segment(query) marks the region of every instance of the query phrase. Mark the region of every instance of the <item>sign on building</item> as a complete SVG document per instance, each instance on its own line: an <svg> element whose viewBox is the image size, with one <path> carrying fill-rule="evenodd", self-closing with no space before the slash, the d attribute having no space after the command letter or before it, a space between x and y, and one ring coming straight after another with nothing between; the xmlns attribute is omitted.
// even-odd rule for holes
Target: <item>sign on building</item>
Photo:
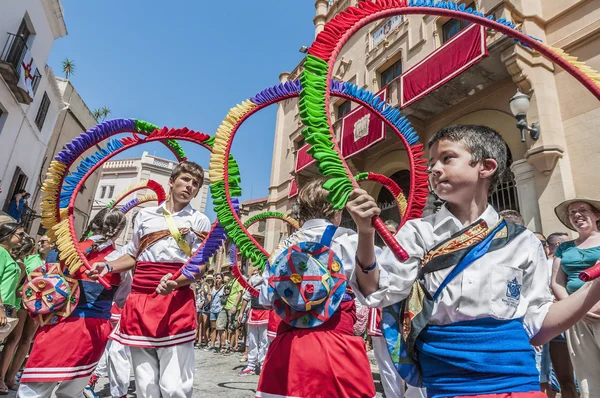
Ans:
<svg viewBox="0 0 600 398"><path fill-rule="evenodd" d="M399 15L400 16L394 16L389 19L378 29L373 32L373 47L375 47L382 41L392 32L403 22L403 16Z"/></svg>

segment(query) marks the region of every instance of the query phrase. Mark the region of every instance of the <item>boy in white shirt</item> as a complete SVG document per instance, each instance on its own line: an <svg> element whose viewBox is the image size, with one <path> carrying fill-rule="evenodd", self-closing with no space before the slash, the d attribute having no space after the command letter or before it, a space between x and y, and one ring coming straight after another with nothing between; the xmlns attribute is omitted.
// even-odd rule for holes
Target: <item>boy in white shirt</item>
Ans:
<svg viewBox="0 0 600 398"><path fill-rule="evenodd" d="M438 213L428 217L407 222L395 236L410 257L402 264L387 247L376 259L374 244L374 230L371 219L381 213L375 202L365 191L357 189L352 193L347 208L357 225L359 237L355 271L351 282L358 296L370 306L385 307L383 319L383 329L397 334L397 347L400 352L394 359L407 381L417 385L419 372L430 397L473 396L502 393L515 397L527 392L529 397L546 396L540 392L532 345L542 345L578 321L600 298L600 283L590 283L566 300L554 304L547 288L548 270L542 245L534 234L522 227L503 221L488 203L488 198L506 169L507 157L506 144L498 133L484 126L458 125L445 128L436 133L429 142L430 157L429 161L430 183L436 194L447 202Z"/></svg>
<svg viewBox="0 0 600 398"><path fill-rule="evenodd" d="M197 194L203 182L204 174L202 167L193 162L185 161L178 164L173 171L169 181L170 191L169 200L156 207L147 207L140 211L135 220L132 238L127 254L114 261L94 264L89 277L100 275L110 270L121 272L135 268L131 292L122 311L119 328L112 332L111 338L130 348L136 383L136 392L139 397L192 397L195 360L193 347L196 331L196 312L193 291L187 286L194 281L182 275L175 282L171 278L200 246L211 226L209 219L202 213L192 208L189 203ZM156 296L157 286L161 287L161 295Z"/></svg>

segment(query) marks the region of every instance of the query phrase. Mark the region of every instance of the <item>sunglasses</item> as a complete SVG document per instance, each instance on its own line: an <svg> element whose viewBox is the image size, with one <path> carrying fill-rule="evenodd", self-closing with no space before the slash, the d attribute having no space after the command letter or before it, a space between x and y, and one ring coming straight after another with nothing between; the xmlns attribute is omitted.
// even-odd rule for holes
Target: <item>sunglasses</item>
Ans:
<svg viewBox="0 0 600 398"><path fill-rule="evenodd" d="M20 232L13 234L18 237L20 238L18 239L22 239L27 236L27 233L23 231L24 232Z"/></svg>
<svg viewBox="0 0 600 398"><path fill-rule="evenodd" d="M49 243L49 240L39 240L38 243L40 244L44 244Z"/></svg>

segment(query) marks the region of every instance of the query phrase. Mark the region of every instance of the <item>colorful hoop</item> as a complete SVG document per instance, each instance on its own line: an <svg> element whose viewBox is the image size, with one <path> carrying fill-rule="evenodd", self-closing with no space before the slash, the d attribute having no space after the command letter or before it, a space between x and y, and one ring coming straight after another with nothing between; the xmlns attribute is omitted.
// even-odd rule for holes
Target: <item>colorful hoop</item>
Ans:
<svg viewBox="0 0 600 398"><path fill-rule="evenodd" d="M276 102L298 96L302 89L300 80L283 83L260 92L255 96L232 108L216 132L214 148L210 163L211 194L215 205L215 211L219 220L229 219L230 223L225 224L228 237L234 242L244 256L248 258L262 270L267 262L269 254L248 232L229 204L230 188L225 182L229 175L229 166L225 159L230 153L231 145L237 131L243 122L254 113ZM380 101L372 95L360 89L355 84L332 81L331 86L333 95L356 102L380 116L405 145L410 162L414 167L410 169L414 178L411 179L412 188L407 199L407 213L411 217L420 217L428 195L426 165L422 144L417 144L418 138L412 129L410 122L395 109ZM323 164L328 164L331 155L325 154L320 159ZM308 142L314 148L318 143L313 136ZM337 184L337 181L330 180L326 183ZM331 172L326 172L325 176L332 176ZM334 198L340 203L340 198Z"/></svg>
<svg viewBox="0 0 600 398"><path fill-rule="evenodd" d="M163 202L167 199L167 195L162 185L156 181L152 180L144 180L132 185L119 195L116 199L109 202L106 207L114 207L131 194L137 191L148 189L154 192L154 199L158 201L159 204ZM133 202L136 198L129 202ZM145 201L152 200L150 199Z"/></svg>
<svg viewBox="0 0 600 398"><path fill-rule="evenodd" d="M254 297L258 297L259 291L250 284L242 273L237 262L237 257L239 252L235 244L232 244L230 251L230 259L232 272L234 276L239 282L243 288L248 290ZM290 217L283 213L277 212L262 212L250 218L244 223L244 227L248 228L252 225L260 221L268 219L278 219L287 223L297 230L301 229L298 221Z"/></svg>
<svg viewBox="0 0 600 398"><path fill-rule="evenodd" d="M44 196L42 200L42 224L49 230L51 238L55 241L60 252L60 260L64 262L67 268L66 273L72 274L83 266L90 268L77 243L73 221L74 215L73 209L77 194L89 176L103 163L123 151L148 142L168 142L177 152L179 157L184 155L180 145L175 140L182 140L192 142L212 150L214 139L208 135L187 129L155 129L151 131L155 126L149 123L132 119L116 119L99 124L66 145L66 149L60 152L52 162L42 189ZM213 246L215 239L225 238L215 223L211 232L214 233L214 239L207 238L186 266L193 269L198 266L197 260L202 259L212 251L216 252ZM115 135L129 132L134 134L120 139L111 139L105 148L99 150L93 155L84 159L73 174L67 177L68 170L78 157L98 143ZM233 161L233 172L229 182L233 187L233 192L236 197L242 193L239 187L239 168L231 156L229 161ZM101 278L101 283L109 290L111 285ZM137 133L141 133L145 137L141 138Z"/></svg>

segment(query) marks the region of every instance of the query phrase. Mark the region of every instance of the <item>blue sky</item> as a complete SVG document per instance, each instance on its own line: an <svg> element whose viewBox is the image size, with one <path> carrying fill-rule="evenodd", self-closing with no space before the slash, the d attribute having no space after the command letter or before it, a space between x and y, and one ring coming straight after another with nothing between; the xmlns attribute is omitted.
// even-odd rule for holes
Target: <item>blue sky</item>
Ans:
<svg viewBox="0 0 600 398"><path fill-rule="evenodd" d="M281 71L291 71L305 55L297 50L303 45L309 46L314 38L314 4L313 0L293 1L287 0L233 1L181 0L162 1L152 0L105 0L101 1L62 0L69 35L56 41L47 63L62 77L62 61L69 57L76 65L71 81L91 110L105 106L113 110L109 118L130 117L146 120L161 126L186 127L212 135L231 107L266 87L277 84ZM267 195L271 168L276 107L271 106L249 119L238 132L232 150L240 165L242 177L243 200ZM124 157L138 157L145 150L158 156L174 159L170 152L159 144L138 147L125 153ZM209 154L204 148L183 144L190 159L208 168ZM209 201L206 214L214 220L214 212Z"/></svg>

